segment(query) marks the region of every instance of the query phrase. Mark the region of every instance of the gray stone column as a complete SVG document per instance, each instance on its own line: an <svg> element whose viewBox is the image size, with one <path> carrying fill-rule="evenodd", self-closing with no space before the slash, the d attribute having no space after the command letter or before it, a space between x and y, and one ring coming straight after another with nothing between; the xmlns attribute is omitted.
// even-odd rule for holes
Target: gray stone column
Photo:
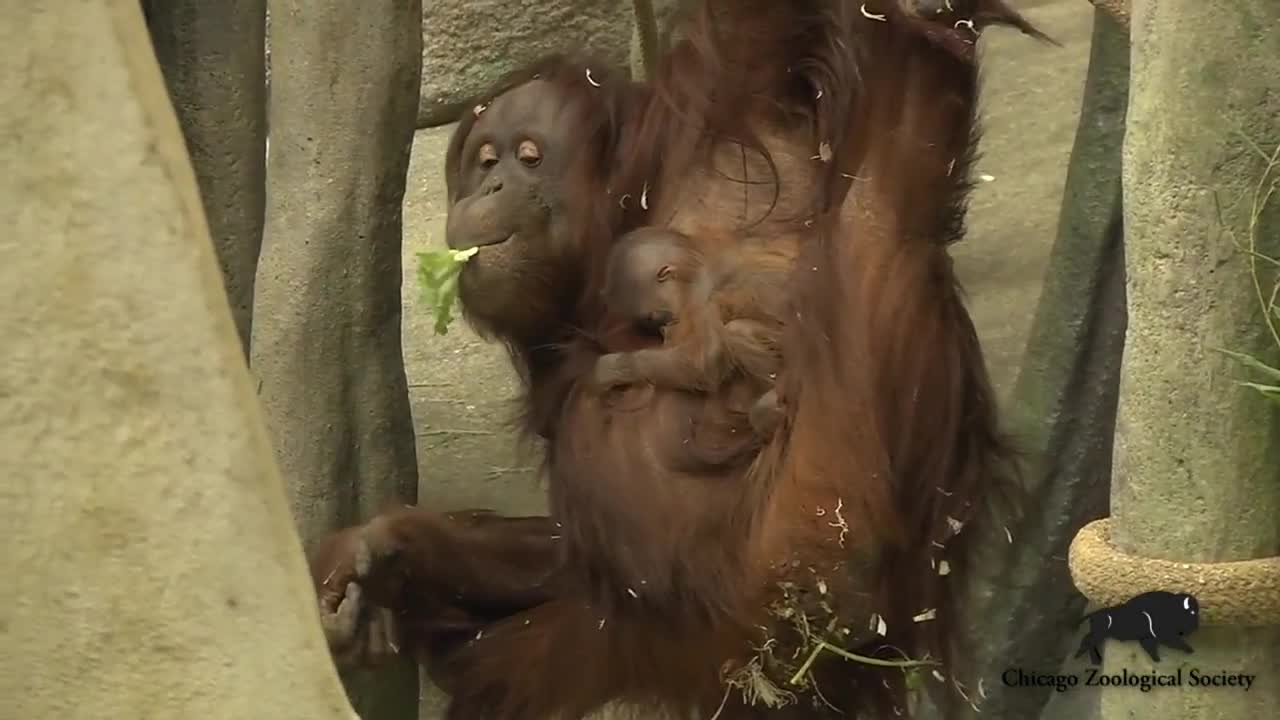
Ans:
<svg viewBox="0 0 1280 720"><path fill-rule="evenodd" d="M1188 563L1219 563L1280 555L1280 417L1275 404L1237 381L1259 379L1216 349L1244 352L1276 365L1280 350L1263 308L1275 278L1274 269L1241 250L1252 242L1265 256L1280 257L1280 202L1258 213L1255 200L1278 176L1267 160L1280 144L1280 5L1271 0L1134 0L1132 11L1132 80L1123 160L1128 281L1129 325L1121 382L1110 539L1115 551L1132 557ZM1280 628L1214 624L1214 606L1203 607L1204 625L1191 638L1192 656L1167 648L1156 665L1133 643L1107 643L1103 671L1254 672L1259 679L1248 693L1237 688L1107 689L1102 692L1102 718L1160 717L1241 720L1272 716L1280 705ZM1175 587L1133 589L1197 590L1193 572ZM1261 299L1250 273L1255 263L1261 272Z"/></svg>
<svg viewBox="0 0 1280 720"><path fill-rule="evenodd" d="M87 0L80 2L8 3L0 33L0 219L0 434L0 525L6 537L0 560L7 596L0 622L0 718L123 720L154 718L353 720L322 636L309 576L225 294L192 166L135 0Z"/></svg>
<svg viewBox="0 0 1280 720"><path fill-rule="evenodd" d="M272 74L266 231L257 275L251 362L304 543L310 544L327 532L367 520L387 504L416 502L418 464L402 353L401 306L402 207L418 102L421 48L421 0L271 0ZM417 715L417 669L409 658L399 665L374 673L353 673L346 678L355 705L365 720L412 719Z"/></svg>
<svg viewBox="0 0 1280 720"><path fill-rule="evenodd" d="M265 207L266 94L264 49L266 0L233 0L213 3L202 0L144 0L143 5L152 41L194 165L228 297L247 359L251 325L255 270L261 245Z"/></svg>

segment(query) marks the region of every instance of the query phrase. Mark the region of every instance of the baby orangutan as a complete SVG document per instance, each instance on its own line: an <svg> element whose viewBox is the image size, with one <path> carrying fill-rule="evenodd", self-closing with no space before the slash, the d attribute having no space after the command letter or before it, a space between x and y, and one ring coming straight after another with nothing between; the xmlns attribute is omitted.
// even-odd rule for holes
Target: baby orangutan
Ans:
<svg viewBox="0 0 1280 720"><path fill-rule="evenodd" d="M610 254L604 288L605 301L611 311L644 330L660 333L664 341L662 347L603 355L596 363L593 383L603 389L642 381L677 390L714 391L730 380L742 379L758 387L761 394L748 413L752 428L764 438L772 434L783 415L773 382L781 365L780 337L783 328L782 287L791 269L791 259L769 247L732 247L712 261L697 249L687 235L665 228L643 227L621 236Z"/></svg>

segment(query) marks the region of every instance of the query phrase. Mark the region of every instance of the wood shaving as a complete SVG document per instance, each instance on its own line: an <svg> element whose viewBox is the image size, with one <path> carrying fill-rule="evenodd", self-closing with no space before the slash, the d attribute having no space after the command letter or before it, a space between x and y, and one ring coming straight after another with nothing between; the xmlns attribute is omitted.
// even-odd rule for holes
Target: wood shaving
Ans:
<svg viewBox="0 0 1280 720"><path fill-rule="evenodd" d="M879 614L872 613L869 629L881 636L887 636L887 624Z"/></svg>
<svg viewBox="0 0 1280 720"><path fill-rule="evenodd" d="M887 22L887 16L882 14L875 14L868 11L864 2L860 7L861 14L865 17L869 19L881 22Z"/></svg>
<svg viewBox="0 0 1280 720"><path fill-rule="evenodd" d="M841 513L843 506L843 499L838 497L836 506L833 511L836 521L827 523L829 526L840 530L838 541L840 546L844 548L846 538L850 528L846 520ZM816 271L817 267L811 268Z"/></svg>

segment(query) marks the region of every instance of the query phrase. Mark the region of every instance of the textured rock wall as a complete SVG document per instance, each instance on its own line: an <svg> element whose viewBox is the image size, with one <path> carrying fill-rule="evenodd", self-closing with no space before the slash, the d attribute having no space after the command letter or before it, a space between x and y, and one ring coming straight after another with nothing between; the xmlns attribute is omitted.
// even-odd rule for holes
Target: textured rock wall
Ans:
<svg viewBox="0 0 1280 720"><path fill-rule="evenodd" d="M627 65L631 44L633 11L631 0L432 0L424 4L422 88L418 127L439 125L454 121L470 97L488 87L504 74L549 53L559 51L586 51L616 65ZM661 27L670 23L677 0L655 0L655 10Z"/></svg>

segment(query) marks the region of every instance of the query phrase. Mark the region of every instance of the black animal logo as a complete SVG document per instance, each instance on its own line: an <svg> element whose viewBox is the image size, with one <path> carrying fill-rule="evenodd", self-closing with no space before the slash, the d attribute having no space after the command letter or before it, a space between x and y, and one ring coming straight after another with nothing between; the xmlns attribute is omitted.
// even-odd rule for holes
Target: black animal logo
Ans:
<svg viewBox="0 0 1280 720"><path fill-rule="evenodd" d="M1161 644L1189 653L1194 652L1184 639L1199 627L1199 603L1191 594L1153 591L1135 596L1121 605L1097 610L1084 616L1081 620L1089 620L1089 632L1083 637L1076 658L1088 651L1094 665L1102 663L1101 645L1108 639L1139 642L1153 662L1160 662L1158 649Z"/></svg>

